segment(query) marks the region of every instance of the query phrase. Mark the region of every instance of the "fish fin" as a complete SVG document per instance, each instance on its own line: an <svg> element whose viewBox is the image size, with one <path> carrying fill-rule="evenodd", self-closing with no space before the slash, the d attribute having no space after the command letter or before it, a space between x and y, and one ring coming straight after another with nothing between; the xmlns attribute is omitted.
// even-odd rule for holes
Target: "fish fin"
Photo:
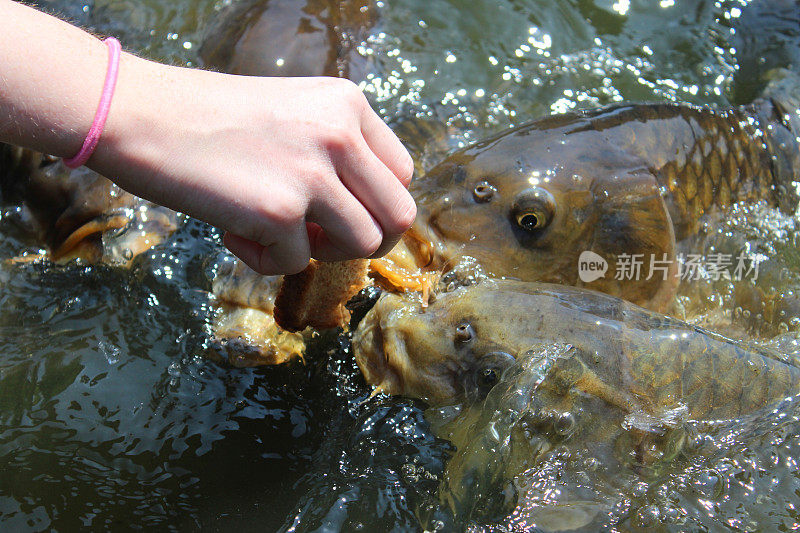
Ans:
<svg viewBox="0 0 800 533"><path fill-rule="evenodd" d="M71 233L51 254L54 261L59 261L76 249L80 243L84 242L91 237L101 234L105 231L124 228L129 222L129 218L123 215L102 216L92 220L84 224Z"/></svg>
<svg viewBox="0 0 800 533"><path fill-rule="evenodd" d="M383 384L379 384L373 388L368 397L361 401L360 404L362 405L373 399L375 397L381 394L389 394L383 389Z"/></svg>

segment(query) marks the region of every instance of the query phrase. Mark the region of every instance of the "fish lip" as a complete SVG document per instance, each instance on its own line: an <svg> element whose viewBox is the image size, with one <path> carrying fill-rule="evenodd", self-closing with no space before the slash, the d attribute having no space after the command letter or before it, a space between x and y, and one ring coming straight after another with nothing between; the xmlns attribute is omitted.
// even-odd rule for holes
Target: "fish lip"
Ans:
<svg viewBox="0 0 800 533"><path fill-rule="evenodd" d="M445 237L443 231L439 225L438 221L439 217L439 213L435 212L427 212L424 223L424 229L435 236L437 242L441 242Z"/></svg>
<svg viewBox="0 0 800 533"><path fill-rule="evenodd" d="M353 342L356 361L367 383L375 387L375 392L413 397L435 405L447 405L459 395L453 384L453 363L449 359L444 361L429 357L428 350L415 344L415 337L420 334L418 321L409 322L405 319L419 315L418 306L397 295L387 294L377 304L354 333Z"/></svg>
<svg viewBox="0 0 800 533"><path fill-rule="evenodd" d="M429 254L431 258L430 264L438 268L444 265L453 265L461 255L464 247L464 243L453 242L446 234L439 224L440 213L427 211L422 221L414 224L411 230L417 238L421 237L429 242ZM418 221L422 218L418 216Z"/></svg>
<svg viewBox="0 0 800 533"><path fill-rule="evenodd" d="M399 333L392 328L393 316L391 309L387 314L380 306L380 301L370 313L376 313L365 328L364 319L361 325L354 334L353 341L356 362L368 384L377 387L378 391L390 394L396 394L402 392L402 379L397 365L399 355L397 347L405 348L405 342Z"/></svg>
<svg viewBox="0 0 800 533"><path fill-rule="evenodd" d="M362 320L353 337L352 342L354 349L356 362L368 384L372 385L379 381L375 379L377 375L382 374L385 369L385 365L386 357L383 348L383 336L377 320L372 320L368 324L366 320Z"/></svg>

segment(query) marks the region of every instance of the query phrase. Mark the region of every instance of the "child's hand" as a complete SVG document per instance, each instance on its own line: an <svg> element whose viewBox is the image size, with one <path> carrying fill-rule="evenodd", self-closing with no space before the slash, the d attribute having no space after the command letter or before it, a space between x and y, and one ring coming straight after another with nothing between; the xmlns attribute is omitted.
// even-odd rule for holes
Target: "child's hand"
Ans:
<svg viewBox="0 0 800 533"><path fill-rule="evenodd" d="M224 243L254 269L263 273L296 273L304 268L312 256L322 260L343 260L387 252L414 220L416 208L406 189L412 174L412 161L396 137L368 105L359 88L347 81L325 78L262 78L235 76L167 66L122 54L116 90L100 141L87 165L135 194L206 221L227 231ZM94 119L109 62L106 45L84 31L22 4L0 0L0 64L5 65L0 80L0 140L64 157L76 155Z"/></svg>
<svg viewBox="0 0 800 533"><path fill-rule="evenodd" d="M343 260L386 253L415 219L416 207L407 190L414 166L408 153L384 122L372 111L360 90L351 82L330 78L264 78L233 76L156 64L125 54L122 59L119 80L106 127L96 151L88 165L135 194L186 213L226 230L225 245L254 269L265 274L294 273L303 269L311 257L323 260Z"/></svg>

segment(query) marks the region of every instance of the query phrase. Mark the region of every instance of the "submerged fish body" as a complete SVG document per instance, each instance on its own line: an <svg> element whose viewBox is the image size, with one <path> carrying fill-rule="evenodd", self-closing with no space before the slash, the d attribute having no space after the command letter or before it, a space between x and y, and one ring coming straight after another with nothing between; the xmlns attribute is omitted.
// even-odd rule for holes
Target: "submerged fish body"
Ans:
<svg viewBox="0 0 800 533"><path fill-rule="evenodd" d="M57 158L11 145L0 145L0 185L3 201L21 205L23 222L36 242L47 247L46 258L58 263L65 263L77 259L90 263L103 262L128 266L133 258L161 242L178 228L178 214L171 210L148 202L123 191L108 179L84 167L71 171ZM36 259L40 256L26 256L20 260Z"/></svg>
<svg viewBox="0 0 800 533"><path fill-rule="evenodd" d="M366 38L368 30L375 24L377 16L375 3L371 0L284 0L278 1L249 0L228 5L208 31L201 49L201 55L205 66L217 68L232 74L263 76L331 76L359 80L372 70L371 60L357 50L358 45Z"/></svg>
<svg viewBox="0 0 800 533"><path fill-rule="evenodd" d="M438 296L426 310L397 295L384 295L359 325L353 339L356 358L367 380L383 391L427 399L438 435L451 441L458 450L448 464L439 497L453 510L458 521L466 523L473 517L516 521L517 527L537 527L545 530L598 529L613 505L651 475L670 467L677 458L703 455L693 447L699 426L738 425L742 419L768 413L777 403L800 392L800 369L781 361L777 354L748 346L602 293L573 287L507 280L486 281Z"/></svg>
<svg viewBox="0 0 800 533"><path fill-rule="evenodd" d="M741 201L763 201L793 213L798 202L794 186L800 177L800 148L795 135L797 118L773 100L764 99L744 108L717 110L681 104L625 105L548 117L533 121L454 153L412 185L419 203L418 232L426 234L446 262L463 255L475 258L490 274L524 280L583 286L621 297L654 310L665 310L677 286L676 245L696 233L705 218ZM590 250L612 267L601 277L583 282L579 276L579 256ZM612 266L625 257L639 260L640 273L617 280Z"/></svg>
<svg viewBox="0 0 800 533"><path fill-rule="evenodd" d="M527 353L560 343L570 348L553 360L539 361L543 370L539 391L548 387L566 399L577 394L601 398L611 408L630 413L656 413L683 405L690 420L736 418L799 391L800 370L784 363L770 353L764 353L695 326L641 308L615 297L580 288L507 280L489 280L438 296L426 309L398 295L384 295L359 326L354 337L357 360L368 381L386 392L417 397L438 405L484 396L506 369Z"/></svg>
<svg viewBox="0 0 800 533"><path fill-rule="evenodd" d="M218 268L212 284L212 293L217 308L212 326L213 334L207 353L213 360L224 361L237 367L279 364L302 357L305 347L303 334L285 331L278 327L273 316L274 304L281 280L280 276L266 276L258 274L239 260L223 262Z"/></svg>

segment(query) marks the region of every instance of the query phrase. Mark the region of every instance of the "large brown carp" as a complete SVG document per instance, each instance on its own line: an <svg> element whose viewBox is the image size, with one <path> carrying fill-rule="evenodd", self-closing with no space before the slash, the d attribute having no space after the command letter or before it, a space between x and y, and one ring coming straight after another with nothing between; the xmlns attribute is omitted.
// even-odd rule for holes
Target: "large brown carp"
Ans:
<svg viewBox="0 0 800 533"><path fill-rule="evenodd" d="M425 256L435 268L464 256L474 257L492 275L587 287L618 296L656 310L666 309L675 293L678 277L676 258L680 243L695 234L704 221L738 202L762 201L793 214L798 200L795 187L800 177L800 146L797 139L800 121L795 109L787 109L778 100L766 98L744 107L722 110L679 104L623 105L547 117L533 121L450 155L412 185L420 208L415 233L426 237L432 249ZM611 265L603 277L585 283L579 277L579 258L584 251L591 251ZM616 277L613 266L625 258L640 260L640 274Z"/></svg>
<svg viewBox="0 0 800 533"><path fill-rule="evenodd" d="M448 468L441 490L442 499L460 516L482 516L475 503L486 498L503 501L501 516L518 506L513 516L523 524L554 529L589 527L623 491L631 491L645 470L667 466L689 443L693 427L728 423L742 428L741 420L769 411L777 403L800 392L800 369L782 360L778 354L739 343L672 318L654 313L612 296L579 288L508 280L486 281L437 296L426 310L408 298L386 293L363 319L353 337L357 361L368 382L385 392L425 399L435 407L460 404L461 414L438 428L439 435L452 441L458 449ZM550 481L551 472L540 471L545 460L559 475ZM595 466L587 470L587 459Z"/></svg>
<svg viewBox="0 0 800 533"><path fill-rule="evenodd" d="M566 398L578 392L602 399L609 407L628 413L654 413L684 405L691 419L733 418L800 391L800 370L780 361L777 356L759 351L687 323L640 308L621 299L581 288L508 280L489 280L440 295L425 309L412 299L393 294L385 294L359 325L354 335L355 356L368 382L388 393L410 395L438 405L462 401L490 388L517 359L530 350L559 343L568 344L571 348L551 361L540 361L543 373L539 392L551 386L553 393Z"/></svg>

